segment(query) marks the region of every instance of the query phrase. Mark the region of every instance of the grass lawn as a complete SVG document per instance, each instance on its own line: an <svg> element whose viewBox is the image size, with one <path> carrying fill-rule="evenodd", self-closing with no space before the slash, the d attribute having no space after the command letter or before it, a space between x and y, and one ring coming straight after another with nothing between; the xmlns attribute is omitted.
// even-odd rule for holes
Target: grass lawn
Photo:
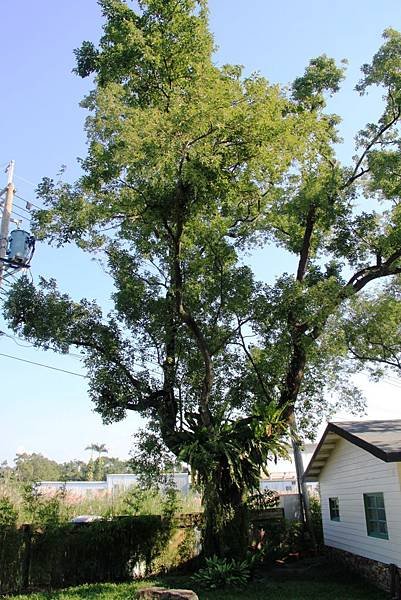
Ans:
<svg viewBox="0 0 401 600"><path fill-rule="evenodd" d="M200 590L187 578L169 578L157 579L147 582L120 584L108 584L86 585L49 593L39 593L26 596L10 596L8 600L46 600L50 599L59 600L134 600L136 590L149 585L159 585L169 587L177 587L193 589L198 593L200 600L265 600L269 599L280 600L384 600L388 598L386 594L373 588L359 580L352 579L343 573L332 573L312 578L298 578L281 579L272 578L267 574L265 578L250 584L243 590L211 591Z"/></svg>

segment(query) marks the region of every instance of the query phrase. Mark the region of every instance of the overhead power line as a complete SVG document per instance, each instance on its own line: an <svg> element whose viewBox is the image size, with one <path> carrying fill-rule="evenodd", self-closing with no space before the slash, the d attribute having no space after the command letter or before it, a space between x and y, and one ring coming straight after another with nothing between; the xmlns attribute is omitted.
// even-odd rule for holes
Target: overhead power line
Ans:
<svg viewBox="0 0 401 600"><path fill-rule="evenodd" d="M24 207L21 205L15 202L14 203L14 204L18 209L23 211L30 215L31 215L31 211L25 207Z"/></svg>
<svg viewBox="0 0 401 600"><path fill-rule="evenodd" d="M14 209L13 208L12 215L16 215L22 219L23 219L29 222L31 221L31 218L24 215L20 213Z"/></svg>
<svg viewBox="0 0 401 600"><path fill-rule="evenodd" d="M24 348L31 348L35 346L32 344L21 344L15 337L15 336L10 335L5 332L1 330L0 331L0 336L4 336L7 338L11 339L17 345Z"/></svg>
<svg viewBox="0 0 401 600"><path fill-rule="evenodd" d="M33 206L38 209L41 210L41 207L37 205L33 202L29 200L27 200L21 196L17 194L15 194L15 198L16 197L25 202L32 205Z"/></svg>
<svg viewBox="0 0 401 600"><path fill-rule="evenodd" d="M38 366L56 371L57 371L69 374L83 378L88 378L88 376L84 375L74 372L50 366L43 363L40 363L21 358L6 354L2 353L0 353L0 357L1 356L23 362L33 365Z"/></svg>
<svg viewBox="0 0 401 600"><path fill-rule="evenodd" d="M21 180L35 188L36 188L37 184L19 175L16 175L16 178Z"/></svg>

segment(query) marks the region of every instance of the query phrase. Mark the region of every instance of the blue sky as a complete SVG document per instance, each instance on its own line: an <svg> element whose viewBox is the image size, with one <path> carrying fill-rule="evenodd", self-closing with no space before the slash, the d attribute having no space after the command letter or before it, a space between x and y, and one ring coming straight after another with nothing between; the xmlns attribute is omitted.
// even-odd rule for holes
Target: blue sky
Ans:
<svg viewBox="0 0 401 600"><path fill-rule="evenodd" d="M2 87L1 102L0 189L5 183L4 165L11 159L16 160L15 181L17 189L16 210L25 205L23 199L35 201L34 187L43 176L55 176L62 164L67 164L66 178L72 181L80 174L76 158L85 155L84 112L78 104L90 87L90 81L80 79L71 73L74 63L73 50L85 39L96 41L101 31L100 10L95 0L14 0L2 6L2 34L0 38ZM244 64L247 72L260 71L271 81L286 84L302 73L309 59L324 52L338 60L349 59L347 79L340 94L331 102L330 109L344 117L341 129L345 142L338 154L346 162L352 155L352 139L357 130L380 113L380 90L361 98L352 90L360 75L360 65L369 61L380 45L382 31L389 26L401 29L401 6L398 0L347 0L289 0L285 3L266 0L210 0L211 27L218 47L216 62ZM0 356L0 460L12 460L17 450L38 451L58 460L84 456L84 447L91 442L105 442L112 455L127 456L131 445L130 436L139 423L134 414L122 423L104 427L88 399L85 379L33 366ZM32 265L32 276L56 277L62 289L76 298L95 297L102 306L109 307L110 283L97 264L75 248L56 249L39 244ZM0 352L84 374L78 359L20 346L3 335L0 339ZM397 417L398 388L383 384L375 386L361 381L369 398L369 416ZM270 249L252 258L257 277L270 281L277 273L290 268L290 262L278 252ZM389 400L379 411L378 397Z"/></svg>

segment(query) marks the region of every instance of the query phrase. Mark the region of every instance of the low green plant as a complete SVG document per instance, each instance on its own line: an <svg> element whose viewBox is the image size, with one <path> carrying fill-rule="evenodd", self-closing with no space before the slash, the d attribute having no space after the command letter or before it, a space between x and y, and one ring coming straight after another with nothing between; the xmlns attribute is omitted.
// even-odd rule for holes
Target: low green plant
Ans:
<svg viewBox="0 0 401 600"><path fill-rule="evenodd" d="M23 499L22 507L25 518L25 522L28 522L40 527L48 527L55 526L68 521L71 517L72 512L71 509L65 501L66 493L64 487L55 494L49 497L42 494L41 493L37 484L31 484L29 483L24 486L22 495Z"/></svg>
<svg viewBox="0 0 401 600"><path fill-rule="evenodd" d="M206 560L206 566L202 568L193 576L193 580L203 587L209 589L221 589L233 587L244 587L250 579L254 563L255 557L249 556L245 561L237 561L233 559L219 558L215 556Z"/></svg>
<svg viewBox="0 0 401 600"><path fill-rule="evenodd" d="M18 512L12 500L5 495L0 498L0 594L5 594L17 588L18 590L19 580L18 567L20 552L22 545L22 537L19 533L16 527Z"/></svg>
<svg viewBox="0 0 401 600"><path fill-rule="evenodd" d="M43 525L49 522L64 522L79 515L97 515L107 518L123 515L161 514L165 493L156 489L147 490L143 488L133 487L127 490L114 491L111 495L102 491L82 495L63 489L55 493L41 490L36 484L23 484L7 474L0 476L0 498L8 498L17 512L17 524L36 524ZM201 512L201 504L199 495L195 493L183 494L177 491L177 513L196 513Z"/></svg>
<svg viewBox="0 0 401 600"><path fill-rule="evenodd" d="M134 486L127 491L125 496L123 499L122 514L138 515L146 513L150 514L155 513L155 504L160 505L160 495L158 489L146 489L140 486Z"/></svg>
<svg viewBox="0 0 401 600"><path fill-rule="evenodd" d="M322 546L324 541L323 536L323 530L321 509L321 505L319 496L315 495L311 495L309 499L310 505L310 509L312 524L316 541L318 547Z"/></svg>
<svg viewBox="0 0 401 600"><path fill-rule="evenodd" d="M0 497L0 529L8 527L16 526L17 521L18 517L18 512L13 503L8 497L4 496L5 497Z"/></svg>

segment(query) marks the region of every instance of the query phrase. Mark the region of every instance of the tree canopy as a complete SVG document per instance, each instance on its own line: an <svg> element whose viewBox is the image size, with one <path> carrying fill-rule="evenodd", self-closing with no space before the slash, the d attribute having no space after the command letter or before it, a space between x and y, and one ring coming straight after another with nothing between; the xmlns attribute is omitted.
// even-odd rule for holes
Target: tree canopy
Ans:
<svg viewBox="0 0 401 600"><path fill-rule="evenodd" d="M355 366L335 324L369 283L401 273L401 237L399 223L399 146L401 34L387 29L384 44L369 64L363 66L363 76L356 89L363 95L372 84L384 88L384 111L377 123L369 123L357 136L356 155L351 165L341 165L336 157L339 117L326 112L327 96L338 91L345 70L326 55L314 59L288 89L270 83L258 73L245 77L240 66L213 64L213 40L208 29L206 2L191 0L143 0L135 12L122 0L99 0L106 24L98 47L87 41L76 52L78 76L94 76L94 89L82 103L90 111L87 120L88 154L82 161L83 176L74 184L44 179L37 189L47 208L35 213L35 227L38 238L59 245L74 242L87 252L102 252L115 287L113 312L105 316L94 300L74 301L51 280L35 286L25 278L16 283L4 309L12 328L39 346L67 353L72 345L81 347L89 374L91 395L105 422L123 418L130 409L149 419L149 433L141 446L151 451L167 449L195 469L212 508L208 526L219 529L216 505L230 509L221 513L221 523L241 504L245 492L258 486L260 468L270 454L283 452L282 438L297 409L303 427L310 430L310 419L324 414L328 389L349 404L351 395L359 403L358 393L349 382L349 373ZM270 285L256 282L245 253L267 244L279 246L297 258L296 273L285 273ZM224 553L223 545L210 538L210 550Z"/></svg>

